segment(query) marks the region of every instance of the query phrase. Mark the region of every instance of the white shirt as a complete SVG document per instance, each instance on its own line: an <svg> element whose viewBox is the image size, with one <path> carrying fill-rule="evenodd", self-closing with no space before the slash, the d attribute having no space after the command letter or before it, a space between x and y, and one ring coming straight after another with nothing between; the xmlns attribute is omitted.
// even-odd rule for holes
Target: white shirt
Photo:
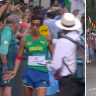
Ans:
<svg viewBox="0 0 96 96"><path fill-rule="evenodd" d="M64 60L69 67L72 71L74 74L76 70L76 45L72 42L67 39L61 38L62 39L58 39L58 42L56 39L52 41L56 44L56 47L54 53L53 60L53 64L47 64L46 67L49 71L55 71L59 69L60 69L60 75L62 76L66 76L70 74L70 72L69 71L63 63L62 60L64 56L65 59ZM79 37L79 35L75 32L77 31L73 31L69 33L65 36L68 36L72 38L72 39L76 41Z"/></svg>
<svg viewBox="0 0 96 96"><path fill-rule="evenodd" d="M79 35L80 35L84 32L83 31L82 27L76 30L79 31Z"/></svg>
<svg viewBox="0 0 96 96"><path fill-rule="evenodd" d="M22 23L22 19L21 18L19 23L21 24Z"/></svg>
<svg viewBox="0 0 96 96"><path fill-rule="evenodd" d="M80 10L78 15L75 17L78 18L80 20L81 20L83 13L84 15L85 10L85 6L83 6L81 10Z"/></svg>
<svg viewBox="0 0 96 96"><path fill-rule="evenodd" d="M73 11L77 9L82 10L82 7L84 11L85 10L84 5L85 7L84 2L84 0L69 0L71 3L71 9L70 10L72 14L73 12Z"/></svg>
<svg viewBox="0 0 96 96"><path fill-rule="evenodd" d="M84 6L84 4L83 0L77 0L76 6L76 10L77 9L81 10Z"/></svg>
<svg viewBox="0 0 96 96"><path fill-rule="evenodd" d="M71 7L70 10L72 14L73 12L76 8L76 1L74 0L69 0L71 3Z"/></svg>
<svg viewBox="0 0 96 96"><path fill-rule="evenodd" d="M83 1L85 5L85 0L83 0Z"/></svg>

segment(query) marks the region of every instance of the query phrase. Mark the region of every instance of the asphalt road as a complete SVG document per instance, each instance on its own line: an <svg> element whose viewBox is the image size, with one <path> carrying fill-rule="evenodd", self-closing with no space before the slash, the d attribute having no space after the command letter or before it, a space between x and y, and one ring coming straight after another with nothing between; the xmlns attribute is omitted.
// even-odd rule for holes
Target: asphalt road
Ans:
<svg viewBox="0 0 96 96"><path fill-rule="evenodd" d="M96 96L96 63L95 62L91 64L87 64L86 67L86 96Z"/></svg>

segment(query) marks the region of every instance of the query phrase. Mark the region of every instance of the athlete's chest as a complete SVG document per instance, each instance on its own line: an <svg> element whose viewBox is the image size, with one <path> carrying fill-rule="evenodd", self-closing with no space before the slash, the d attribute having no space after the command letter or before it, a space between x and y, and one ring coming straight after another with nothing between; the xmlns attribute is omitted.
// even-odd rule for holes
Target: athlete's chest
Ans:
<svg viewBox="0 0 96 96"><path fill-rule="evenodd" d="M47 44L46 40L39 40L37 41L30 41L26 42L26 48L29 52L36 51L42 51L46 50L47 46Z"/></svg>

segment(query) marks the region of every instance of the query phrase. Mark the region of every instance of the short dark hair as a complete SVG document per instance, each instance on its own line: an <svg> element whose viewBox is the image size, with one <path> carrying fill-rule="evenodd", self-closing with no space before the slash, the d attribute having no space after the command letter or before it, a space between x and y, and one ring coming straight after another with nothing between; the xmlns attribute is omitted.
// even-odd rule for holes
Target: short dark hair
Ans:
<svg viewBox="0 0 96 96"><path fill-rule="evenodd" d="M46 14L48 18L54 19L55 17L55 16L54 12L47 12L47 14Z"/></svg>
<svg viewBox="0 0 96 96"><path fill-rule="evenodd" d="M60 15L61 17L61 14L59 10L55 10L57 11L54 11L55 16L56 16Z"/></svg>
<svg viewBox="0 0 96 96"><path fill-rule="evenodd" d="M32 20L40 20L40 23L42 26L43 22L43 18L42 17L38 15L34 15L33 17L32 15L31 22L32 24Z"/></svg>
<svg viewBox="0 0 96 96"><path fill-rule="evenodd" d="M65 5L61 5L61 8L65 8L66 6Z"/></svg>
<svg viewBox="0 0 96 96"><path fill-rule="evenodd" d="M42 7L40 6L35 6L33 9L32 14L35 15L41 15L43 11Z"/></svg>
<svg viewBox="0 0 96 96"><path fill-rule="evenodd" d="M62 5L58 4L53 4L52 7L60 7Z"/></svg>

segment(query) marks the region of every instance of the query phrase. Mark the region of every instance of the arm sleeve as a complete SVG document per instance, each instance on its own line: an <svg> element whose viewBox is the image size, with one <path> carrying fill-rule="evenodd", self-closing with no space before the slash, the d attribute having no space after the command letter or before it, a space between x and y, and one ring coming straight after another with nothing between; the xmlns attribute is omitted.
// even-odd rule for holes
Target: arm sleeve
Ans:
<svg viewBox="0 0 96 96"><path fill-rule="evenodd" d="M56 47L53 58L53 64L47 64L46 67L49 71L55 71L61 68L62 66L62 59L66 53L64 47L65 49L64 44L61 44L63 43L58 41L56 45Z"/></svg>
<svg viewBox="0 0 96 96"><path fill-rule="evenodd" d="M58 42L58 39L53 39L52 43L55 44Z"/></svg>
<svg viewBox="0 0 96 96"><path fill-rule="evenodd" d="M1 40L0 49L0 55L7 55L9 46L11 41L11 32L9 31L7 32L6 30L4 33L3 31L1 35L1 39L0 42Z"/></svg>

